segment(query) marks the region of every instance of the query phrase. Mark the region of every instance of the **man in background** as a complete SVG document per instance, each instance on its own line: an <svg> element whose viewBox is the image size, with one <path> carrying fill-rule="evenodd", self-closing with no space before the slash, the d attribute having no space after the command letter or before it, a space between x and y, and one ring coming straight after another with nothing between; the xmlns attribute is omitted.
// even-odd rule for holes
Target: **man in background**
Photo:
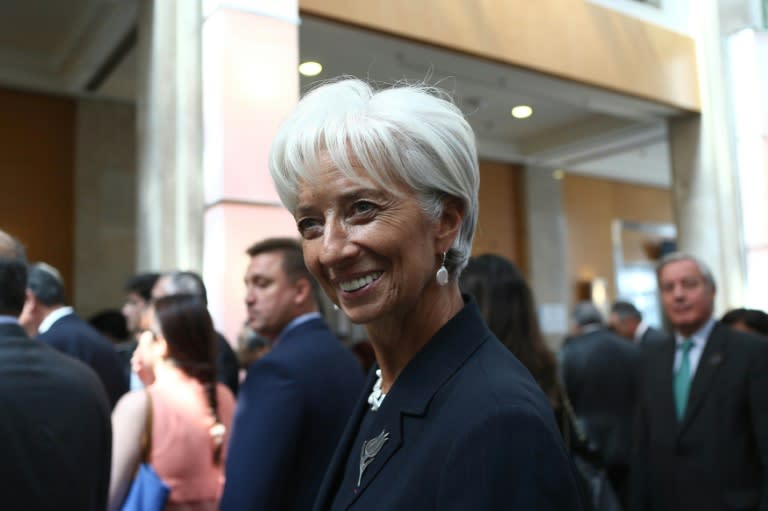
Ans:
<svg viewBox="0 0 768 511"><path fill-rule="evenodd" d="M626 301L616 301L611 308L609 319L609 325L611 329L619 335L637 344L661 342L667 338L667 334L650 326L642 320L642 315L638 309L631 303Z"/></svg>
<svg viewBox="0 0 768 511"><path fill-rule="evenodd" d="M28 271L25 303L19 321L28 334L70 356L79 359L94 370L102 382L112 408L123 394L128 391L128 384L123 375L119 357L111 342L90 325L77 316L72 307L65 305L64 286L59 272L51 266L42 262L31 265Z"/></svg>
<svg viewBox="0 0 768 511"><path fill-rule="evenodd" d="M634 430L631 511L695 510L699 511L768 510L768 345L763 338L731 329L713 318L716 287L712 273L702 261L689 254L673 253L664 257L657 267L657 276L664 312L674 331L674 336L645 350L639 391L638 414Z"/></svg>
<svg viewBox="0 0 768 511"><path fill-rule="evenodd" d="M638 348L617 335L607 328L599 311L592 302L580 302L573 310L573 321L576 334L566 342L560 352L563 383L576 415L583 425L589 442L599 455L618 498L623 504L627 503L633 416L636 399L636 381L640 352Z"/></svg>
<svg viewBox="0 0 768 511"><path fill-rule="evenodd" d="M4 232L0 230L0 403L0 437L2 444L0 460L0 479L3 488L2 508L10 510L75 509L87 511L102 511L106 508L110 475L111 443L110 406L104 389L95 373L81 362L27 336L17 320L24 306L27 281L27 264L20 244Z"/></svg>
<svg viewBox="0 0 768 511"><path fill-rule="evenodd" d="M246 293L245 300L250 328L273 344L270 351L250 366L238 399L226 468L227 479L221 504L222 511L249 511L264 510L303 511L311 509L326 469L363 385L363 373L354 356L331 332L318 311L317 285L305 266L301 246L295 239L273 238L252 245L247 252L251 259L245 277Z"/></svg>

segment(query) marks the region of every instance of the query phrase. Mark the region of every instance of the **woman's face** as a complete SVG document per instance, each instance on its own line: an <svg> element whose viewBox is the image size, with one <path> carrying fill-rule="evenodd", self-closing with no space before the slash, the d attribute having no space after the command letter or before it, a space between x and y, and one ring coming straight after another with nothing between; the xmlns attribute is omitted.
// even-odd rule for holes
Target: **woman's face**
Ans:
<svg viewBox="0 0 768 511"><path fill-rule="evenodd" d="M154 369L156 364L162 357L162 347L160 342L161 336L159 327L154 313L154 309L150 308L145 313L142 319L143 330L139 337L137 347L132 358L132 367L144 381L144 376L150 376L154 374Z"/></svg>
<svg viewBox="0 0 768 511"><path fill-rule="evenodd" d="M396 191L383 189L361 174L359 180L350 180L328 162L314 183L305 183L300 186L295 220L303 241L304 258L307 266L329 296L354 323L363 324L383 319L397 318L416 308L429 286L436 286L435 272L439 266L442 245L451 246L439 235L441 222L430 220L420 206L414 193L404 188Z"/></svg>

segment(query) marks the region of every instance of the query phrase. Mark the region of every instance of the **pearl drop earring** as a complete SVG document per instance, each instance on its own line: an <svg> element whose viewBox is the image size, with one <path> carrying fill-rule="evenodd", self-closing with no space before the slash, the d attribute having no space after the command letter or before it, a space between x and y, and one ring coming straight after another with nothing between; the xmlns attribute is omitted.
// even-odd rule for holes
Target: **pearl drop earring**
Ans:
<svg viewBox="0 0 768 511"><path fill-rule="evenodd" d="M448 283L449 279L449 274L447 269L445 265L446 255L445 251L442 256L442 263L440 267L436 273L436 281L440 286L444 286Z"/></svg>

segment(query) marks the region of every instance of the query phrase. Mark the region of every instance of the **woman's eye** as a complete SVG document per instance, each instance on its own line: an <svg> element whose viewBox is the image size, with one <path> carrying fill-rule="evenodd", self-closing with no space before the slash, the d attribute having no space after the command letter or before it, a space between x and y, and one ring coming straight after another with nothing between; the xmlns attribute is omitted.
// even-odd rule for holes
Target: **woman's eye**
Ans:
<svg viewBox="0 0 768 511"><path fill-rule="evenodd" d="M303 218L305 219L300 219L297 223L298 230L302 237L307 238L312 237L319 229L320 223L314 219L308 218Z"/></svg>
<svg viewBox="0 0 768 511"><path fill-rule="evenodd" d="M352 209L354 214L364 214L372 212L376 209L376 205L368 201L357 201L352 205Z"/></svg>

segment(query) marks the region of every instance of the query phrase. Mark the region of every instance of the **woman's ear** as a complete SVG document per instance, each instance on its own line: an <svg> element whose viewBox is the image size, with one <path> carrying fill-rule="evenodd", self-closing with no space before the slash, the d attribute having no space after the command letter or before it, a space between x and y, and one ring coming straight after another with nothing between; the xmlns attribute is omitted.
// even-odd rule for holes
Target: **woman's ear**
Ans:
<svg viewBox="0 0 768 511"><path fill-rule="evenodd" d="M305 303L311 297L312 291L312 286L310 282L305 278L298 278L294 284L296 290L296 294L294 300L297 305Z"/></svg>
<svg viewBox="0 0 768 511"><path fill-rule="evenodd" d="M455 197L449 197L444 202L443 211L437 223L436 242L436 246L440 252L447 252L453 244L459 232L463 222L465 214L465 210L463 202L459 199Z"/></svg>
<svg viewBox="0 0 768 511"><path fill-rule="evenodd" d="M163 336L158 336L156 340L154 341L153 346L155 353L160 359L165 360L169 357L168 349L168 345L166 340Z"/></svg>

